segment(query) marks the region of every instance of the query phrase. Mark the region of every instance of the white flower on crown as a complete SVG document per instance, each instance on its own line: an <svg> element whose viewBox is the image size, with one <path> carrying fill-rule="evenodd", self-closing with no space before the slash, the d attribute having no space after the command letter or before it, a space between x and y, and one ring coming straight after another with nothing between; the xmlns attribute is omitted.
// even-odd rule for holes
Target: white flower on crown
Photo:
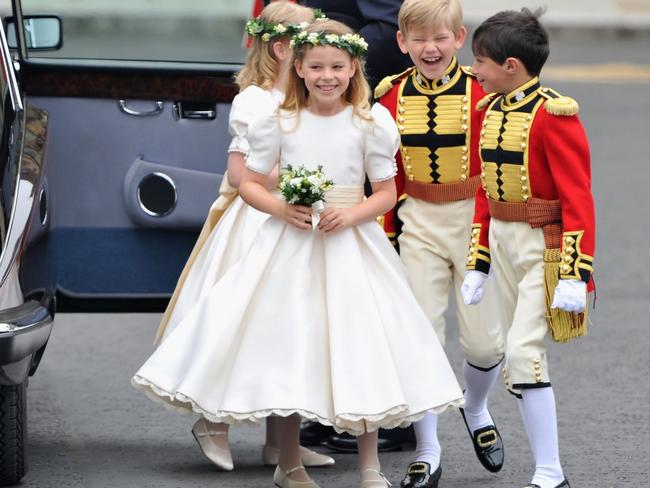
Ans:
<svg viewBox="0 0 650 488"><path fill-rule="evenodd" d="M301 28L299 29L304 29L308 27L310 24L311 23L305 21L300 23L297 25Z"/></svg>
<svg viewBox="0 0 650 488"><path fill-rule="evenodd" d="M307 36L308 35L307 32L303 31L302 31L298 34L297 38L300 39L305 39Z"/></svg>
<svg viewBox="0 0 650 488"><path fill-rule="evenodd" d="M331 44L336 42L339 41L339 36L335 34L327 34L325 37L326 41Z"/></svg>
<svg viewBox="0 0 650 488"><path fill-rule="evenodd" d="M279 34L282 34L286 32L287 30L287 28L282 24L278 24L274 27L274 31Z"/></svg>
<svg viewBox="0 0 650 488"><path fill-rule="evenodd" d="M295 40L293 39L291 39L289 45L292 50L295 46Z"/></svg>
<svg viewBox="0 0 650 488"><path fill-rule="evenodd" d="M309 33L307 37L307 41L311 43L311 44L315 46L316 45L319 43L319 38L318 40L319 34L316 32L311 32L313 33Z"/></svg>
<svg viewBox="0 0 650 488"><path fill-rule="evenodd" d="M270 41L271 37L272 36L268 33L264 33L262 36L262 40L265 42L266 42Z"/></svg>

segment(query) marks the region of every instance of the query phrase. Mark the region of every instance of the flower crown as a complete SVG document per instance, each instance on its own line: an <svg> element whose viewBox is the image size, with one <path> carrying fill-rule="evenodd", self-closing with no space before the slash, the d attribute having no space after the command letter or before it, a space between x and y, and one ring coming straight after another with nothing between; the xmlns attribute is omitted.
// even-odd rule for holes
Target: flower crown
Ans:
<svg viewBox="0 0 650 488"><path fill-rule="evenodd" d="M268 42L275 37L282 36L292 37L298 34L311 24L309 22L293 23L286 24L267 22L259 16L258 17L248 20L245 26L245 31L249 36L261 38L263 42ZM314 21L327 20L327 17L318 9L314 9Z"/></svg>
<svg viewBox="0 0 650 488"><path fill-rule="evenodd" d="M332 33L320 32L314 32L308 33L303 30L292 36L290 43L290 47L297 50L301 45L309 44L313 46L324 45L330 45L348 51L354 57L361 57L367 51L368 45L366 41L359 34L353 33L348 33L340 35Z"/></svg>

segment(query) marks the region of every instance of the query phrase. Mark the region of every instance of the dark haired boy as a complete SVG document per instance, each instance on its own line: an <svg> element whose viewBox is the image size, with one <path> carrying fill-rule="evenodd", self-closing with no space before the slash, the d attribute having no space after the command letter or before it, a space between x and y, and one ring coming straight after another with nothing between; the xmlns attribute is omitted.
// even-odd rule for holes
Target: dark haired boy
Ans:
<svg viewBox="0 0 650 488"><path fill-rule="evenodd" d="M482 285L492 264L499 284L497 288L507 328L504 378L508 389L516 395L535 461L535 471L529 488L561 488L570 487L560 465L555 401L548 371L545 338L548 329L554 340L564 342L586 333L587 291L590 287L595 243L594 205L591 190L590 159L587 138L577 115L578 105L574 100L540 85L538 76L549 54L548 35L538 19L541 11L502 11L483 22L474 33L472 47L476 59L472 69L488 95L478 105L484 112L479 150L482 170L482 184L477 192L474 221L466 276L461 288L466 303L473 304L480 302Z"/></svg>

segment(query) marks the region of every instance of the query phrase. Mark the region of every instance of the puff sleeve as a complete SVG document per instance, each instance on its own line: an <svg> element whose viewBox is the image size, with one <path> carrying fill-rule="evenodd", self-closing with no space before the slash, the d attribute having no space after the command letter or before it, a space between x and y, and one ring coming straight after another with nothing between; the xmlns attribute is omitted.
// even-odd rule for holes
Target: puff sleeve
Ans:
<svg viewBox="0 0 650 488"><path fill-rule="evenodd" d="M380 104L375 104L372 108L370 113L374 122L370 124L366 138L364 152L364 161L366 174L371 182L382 181L392 178L397 174L397 166L395 160L395 155L399 147L399 134L395 123L389 111L385 107Z"/></svg>
<svg viewBox="0 0 650 488"><path fill-rule="evenodd" d="M281 131L278 116L278 109L272 110L267 110L265 114L258 117L251 122L248 139L250 146L250 150L245 164L247 168L255 172L268 175L280 159Z"/></svg>
<svg viewBox="0 0 650 488"><path fill-rule="evenodd" d="M272 92L263 89L255 85L251 85L235 96L232 102L229 118L229 132L232 137L232 139L227 152L239 152L247 156L250 150L250 145L248 139L250 124L262 114L274 110L278 105L280 101Z"/></svg>

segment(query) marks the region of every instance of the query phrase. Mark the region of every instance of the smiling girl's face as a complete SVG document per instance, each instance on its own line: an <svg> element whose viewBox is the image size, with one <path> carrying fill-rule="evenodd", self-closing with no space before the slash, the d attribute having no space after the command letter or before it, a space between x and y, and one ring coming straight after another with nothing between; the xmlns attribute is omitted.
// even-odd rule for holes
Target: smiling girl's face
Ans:
<svg viewBox="0 0 650 488"><path fill-rule="evenodd" d="M345 107L345 94L356 71L356 63L347 51L326 45L307 49L302 60L296 60L295 67L297 74L302 78L309 93L308 107L310 111L322 115L330 115L338 112Z"/></svg>

